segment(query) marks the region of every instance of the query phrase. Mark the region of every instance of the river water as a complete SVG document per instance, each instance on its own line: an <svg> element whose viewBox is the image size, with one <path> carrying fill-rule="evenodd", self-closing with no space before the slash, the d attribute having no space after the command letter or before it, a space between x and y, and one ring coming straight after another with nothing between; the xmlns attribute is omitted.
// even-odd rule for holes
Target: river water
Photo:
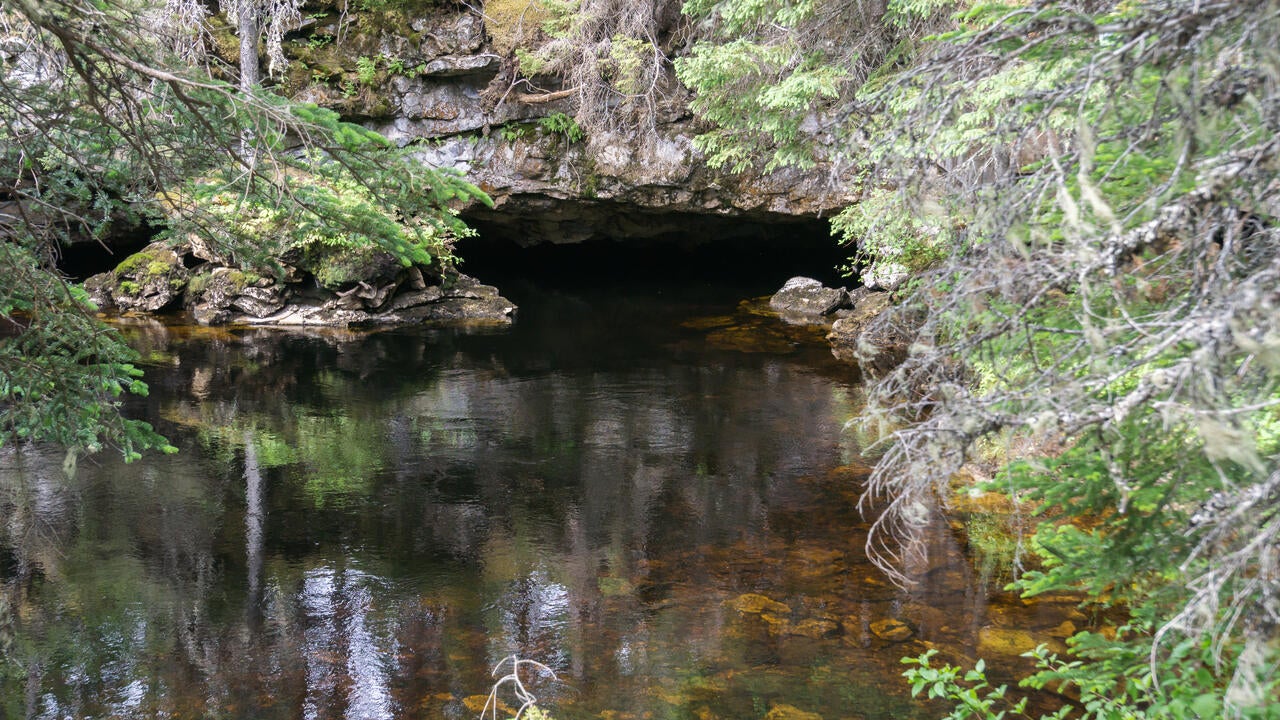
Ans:
<svg viewBox="0 0 1280 720"><path fill-rule="evenodd" d="M125 327L142 354L152 394L130 406L157 426L182 452L125 465L107 453L83 459L69 479L61 452L0 448L0 715L7 718L476 718L502 658L515 654L555 669L556 681L528 666L522 677L554 718L685 719L925 718L939 713L911 699L898 660L933 646L969 658L990 628L1047 625L1061 618L1015 602L998 605L944 521L930 530L931 559L917 568L912 589L895 588L863 555L867 523L856 507L865 466L858 437L845 423L859 412L861 390L852 371L833 362L815 335L786 328L739 302L741 289L633 287L574 292L525 288L516 327L360 333L206 329L139 321Z"/></svg>

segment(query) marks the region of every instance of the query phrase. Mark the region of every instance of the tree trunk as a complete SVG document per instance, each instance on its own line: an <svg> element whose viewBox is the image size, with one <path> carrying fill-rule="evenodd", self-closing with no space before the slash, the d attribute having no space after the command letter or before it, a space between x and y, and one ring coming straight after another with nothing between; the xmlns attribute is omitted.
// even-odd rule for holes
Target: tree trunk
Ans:
<svg viewBox="0 0 1280 720"><path fill-rule="evenodd" d="M258 21L258 9L254 0L239 0L238 19L238 28L240 43L240 55L239 59L240 79L239 85L242 90L248 92L257 86L259 82L258 38L259 34Z"/></svg>
<svg viewBox="0 0 1280 720"><path fill-rule="evenodd" d="M259 34L258 9L256 0L238 0L238 29L240 41L239 65L240 71L240 89L246 93L252 92L259 84L259 68L258 45ZM254 132L250 126L241 131L241 150L246 164L253 165L256 155L254 149Z"/></svg>

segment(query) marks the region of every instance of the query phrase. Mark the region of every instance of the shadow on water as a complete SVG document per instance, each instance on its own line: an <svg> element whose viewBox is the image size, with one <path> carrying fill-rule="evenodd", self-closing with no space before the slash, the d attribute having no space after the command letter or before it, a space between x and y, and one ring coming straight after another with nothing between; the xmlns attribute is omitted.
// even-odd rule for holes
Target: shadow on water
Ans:
<svg viewBox="0 0 1280 720"><path fill-rule="evenodd" d="M765 319L720 290L646 292L615 287L579 294L521 288L521 321L510 331L283 332L138 324L129 331L146 364L152 393L133 408L159 426L183 452L126 465L105 454L84 460L73 479L63 476L61 454L33 448L0 449L0 644L0 710L4 717L476 718L495 662L513 653L553 666L563 682L541 684L536 691L557 718L810 718L922 718L937 715L908 698L898 659L933 644L971 655L986 626L1042 627L1058 616L1015 603L996 613L944 522L930 528L931 561L912 570L921 583L909 592L890 585L863 554L867 523L855 508L865 467L844 422L859 410L860 389L819 344Z"/></svg>

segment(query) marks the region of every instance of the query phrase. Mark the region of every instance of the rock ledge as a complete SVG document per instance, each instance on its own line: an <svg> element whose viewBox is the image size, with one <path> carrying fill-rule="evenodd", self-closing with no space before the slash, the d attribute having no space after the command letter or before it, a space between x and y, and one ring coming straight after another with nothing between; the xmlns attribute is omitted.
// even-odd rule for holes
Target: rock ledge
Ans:
<svg viewBox="0 0 1280 720"><path fill-rule="evenodd" d="M263 326L329 326L458 323L510 324L517 308L494 288L458 272L437 276L419 267L404 268L393 262L377 263L367 279L327 288L310 275L285 264L282 275L268 276L196 257L197 248L154 243L121 262L115 270L90 277L83 286L100 309L152 312L184 306L201 325L243 324Z"/></svg>

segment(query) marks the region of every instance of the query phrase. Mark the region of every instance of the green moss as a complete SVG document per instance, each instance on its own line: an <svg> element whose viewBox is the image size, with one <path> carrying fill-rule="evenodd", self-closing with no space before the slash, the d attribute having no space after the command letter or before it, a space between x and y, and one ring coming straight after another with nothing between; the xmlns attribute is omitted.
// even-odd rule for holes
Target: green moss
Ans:
<svg viewBox="0 0 1280 720"><path fill-rule="evenodd" d="M542 23L551 18L548 9L538 0L488 0L485 4L486 27L492 39L493 45L497 52L504 55L511 53L517 47L525 45L536 35Z"/></svg>
<svg viewBox="0 0 1280 720"><path fill-rule="evenodd" d="M127 280L119 282L117 287L120 292L126 295L135 295L139 293L141 289L140 284Z"/></svg>
<svg viewBox="0 0 1280 720"><path fill-rule="evenodd" d="M386 253L375 247L341 247L318 245L308 249L302 264L303 268L311 273L322 287L332 290L337 290L364 280L369 280L386 272L389 266L394 266L394 260Z"/></svg>
<svg viewBox="0 0 1280 720"><path fill-rule="evenodd" d="M247 287L255 285L262 279L261 275L250 271L232 270L226 276L232 290L237 293L242 291Z"/></svg>
<svg viewBox="0 0 1280 720"><path fill-rule="evenodd" d="M209 273L201 273L191 277L187 284L187 291L189 296L194 297L199 297L207 287L211 276Z"/></svg>
<svg viewBox="0 0 1280 720"><path fill-rule="evenodd" d="M116 266L115 271L118 277L130 277L144 281L169 274L173 269L173 262L164 255L168 251L144 249L144 250L129 256Z"/></svg>
<svg viewBox="0 0 1280 720"><path fill-rule="evenodd" d="M580 194L586 198L596 198L598 194L599 188L601 181L601 177L598 171L594 157L589 154L583 154L580 164L579 175L581 177L580 186Z"/></svg>
<svg viewBox="0 0 1280 720"><path fill-rule="evenodd" d="M239 62L239 39L234 29L226 20L224 15L213 15L208 18L207 22L214 45L214 53L218 56L231 62Z"/></svg>
<svg viewBox="0 0 1280 720"><path fill-rule="evenodd" d="M354 6L357 11L375 13L399 13L431 7L437 4L434 0L354 0Z"/></svg>
<svg viewBox="0 0 1280 720"><path fill-rule="evenodd" d="M309 66L301 62L292 62L288 67L281 85L281 91L289 95L295 94L312 82L324 82L325 78L322 72L315 71Z"/></svg>
<svg viewBox="0 0 1280 720"><path fill-rule="evenodd" d="M344 70L344 65L351 65L351 59L343 48L334 43L320 40L331 36L317 35L312 39L296 42L290 48L291 63L289 71L291 79L297 72L301 79L321 77L330 78L340 76Z"/></svg>
<svg viewBox="0 0 1280 720"><path fill-rule="evenodd" d="M148 261L152 258L145 252L139 252L126 258L118 264L114 270L117 275L129 275L134 273L141 267L143 263Z"/></svg>

